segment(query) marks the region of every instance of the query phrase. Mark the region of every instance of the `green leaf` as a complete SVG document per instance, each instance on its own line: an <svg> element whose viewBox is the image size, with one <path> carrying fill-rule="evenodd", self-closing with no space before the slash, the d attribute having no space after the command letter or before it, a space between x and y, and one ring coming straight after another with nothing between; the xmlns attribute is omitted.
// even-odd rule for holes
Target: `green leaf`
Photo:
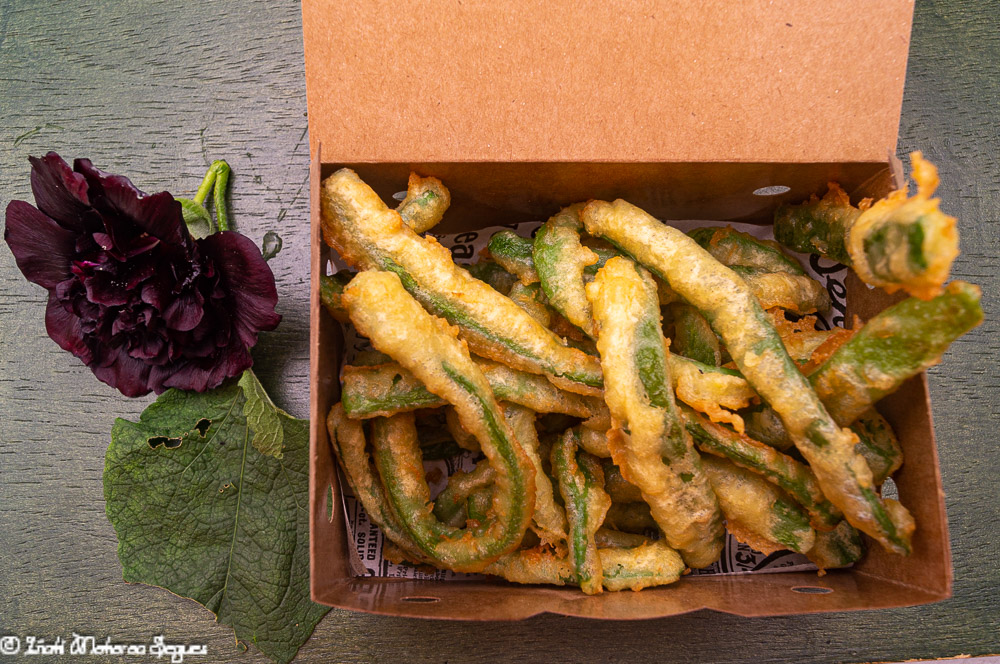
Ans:
<svg viewBox="0 0 1000 664"><path fill-rule="evenodd" d="M206 237L212 233L212 225L211 218L206 208L197 202L189 199L181 198L175 198L181 204L183 219L191 235L196 239L200 239Z"/></svg>
<svg viewBox="0 0 1000 664"><path fill-rule="evenodd" d="M308 456L308 423L275 409L254 378L246 379L257 394L248 397L239 384L232 383L203 394L169 390L148 407L136 423L117 418L106 458L104 488L107 514L119 537L118 551L125 581L160 586L176 594L197 601L215 614L218 622L233 627L238 644L252 643L275 662L288 663L328 609L309 600ZM282 458L260 453L251 442L256 435L245 411L269 407L283 434Z"/></svg>
<svg viewBox="0 0 1000 664"><path fill-rule="evenodd" d="M252 441L253 446L262 454L268 455L281 459L283 455L282 451L284 434L279 415L288 415L275 406L252 371L247 369L240 378L239 385L242 389L246 402L244 406L244 413L254 434Z"/></svg>

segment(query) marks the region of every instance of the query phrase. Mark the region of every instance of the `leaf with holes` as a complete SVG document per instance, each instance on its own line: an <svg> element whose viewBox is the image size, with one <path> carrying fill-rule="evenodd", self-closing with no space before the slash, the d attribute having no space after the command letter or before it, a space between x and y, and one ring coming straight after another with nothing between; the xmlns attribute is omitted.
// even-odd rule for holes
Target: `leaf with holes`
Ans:
<svg viewBox="0 0 1000 664"><path fill-rule="evenodd" d="M271 408L270 417L259 412L248 423L248 398L239 382L201 394L169 390L143 412L138 423L116 419L106 459L104 485L107 514L119 537L119 553L125 581L159 586L200 603L215 614L219 622L233 627L238 642L251 643L272 659L282 663L290 661L328 609L310 601L308 539L308 424L275 408L262 392L248 397L253 409ZM256 434L252 423L261 417L281 427L281 458L261 453L253 443ZM261 387L253 377L251 387Z"/></svg>

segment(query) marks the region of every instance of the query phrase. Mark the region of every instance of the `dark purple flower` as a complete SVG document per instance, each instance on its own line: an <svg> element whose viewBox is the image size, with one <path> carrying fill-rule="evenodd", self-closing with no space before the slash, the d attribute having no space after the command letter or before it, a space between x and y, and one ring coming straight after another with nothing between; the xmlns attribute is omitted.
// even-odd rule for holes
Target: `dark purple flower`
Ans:
<svg viewBox="0 0 1000 664"><path fill-rule="evenodd" d="M226 378L236 376L253 364L249 349L256 344L259 331L275 329L281 318L274 310L278 298L272 273L254 242L235 232L222 232L194 241L184 223L180 204L167 191L147 196L126 178L97 170L88 159L76 159L73 169L53 151L41 159L32 158L31 184L37 208L21 200L7 205L5 237L25 278L49 290L46 325L50 337L89 366L97 377L129 397L176 388L200 392L217 386Z"/></svg>

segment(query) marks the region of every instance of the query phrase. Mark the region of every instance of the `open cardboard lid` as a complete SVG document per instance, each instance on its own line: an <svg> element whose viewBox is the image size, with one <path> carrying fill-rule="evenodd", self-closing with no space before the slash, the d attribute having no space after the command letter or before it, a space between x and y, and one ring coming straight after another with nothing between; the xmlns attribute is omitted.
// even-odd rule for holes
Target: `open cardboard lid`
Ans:
<svg viewBox="0 0 1000 664"><path fill-rule="evenodd" d="M610 3L600 0L549 2L477 0L420 1L400 0L352 3L303 0L303 18L310 138L313 155L321 141L326 162L444 162L477 161L558 162L883 162L895 151L913 7L913 0L846 1L834 5L822 0L752 0L738 3L697 1Z"/></svg>

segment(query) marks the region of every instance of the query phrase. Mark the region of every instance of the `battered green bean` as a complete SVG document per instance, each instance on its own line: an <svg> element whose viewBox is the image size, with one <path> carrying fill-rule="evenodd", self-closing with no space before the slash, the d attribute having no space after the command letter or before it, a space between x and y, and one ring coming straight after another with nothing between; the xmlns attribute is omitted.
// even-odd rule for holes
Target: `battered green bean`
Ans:
<svg viewBox="0 0 1000 664"><path fill-rule="evenodd" d="M532 257L532 240L522 237L512 230L504 229L494 234L489 241L488 248L492 259L506 270L517 276L523 286L536 283L540 280Z"/></svg>
<svg viewBox="0 0 1000 664"><path fill-rule="evenodd" d="M539 452L540 444L535 426L535 412L515 404L504 404L505 416L535 470L535 479L536 491L535 508L532 520L532 528L544 544L554 545L567 539L567 521L566 512L555 500L553 486Z"/></svg>
<svg viewBox="0 0 1000 664"><path fill-rule="evenodd" d="M460 266L470 273L473 277L486 283L498 292L504 295L509 295L512 287L518 281L516 276L512 274L493 261L482 261L468 266Z"/></svg>
<svg viewBox="0 0 1000 664"><path fill-rule="evenodd" d="M642 535L624 532L601 526L595 534L595 540L599 550L606 548L632 548L650 542L650 539Z"/></svg>
<svg viewBox="0 0 1000 664"><path fill-rule="evenodd" d="M576 204L563 209L547 221L539 230L535 237L532 254L541 285L551 305L571 322L592 338L596 338L596 329L584 288L586 267L599 263L599 257L595 252L580 243L582 224L579 219L579 211L583 208L583 204Z"/></svg>
<svg viewBox="0 0 1000 664"><path fill-rule="evenodd" d="M695 229L688 234L721 263L732 269L744 279L764 309L779 307L801 315L828 309L830 304L829 295L823 285L808 276L796 260L785 254L777 243L759 239L729 227Z"/></svg>
<svg viewBox="0 0 1000 664"><path fill-rule="evenodd" d="M325 275L320 275L320 299L325 308L332 317L340 322L345 323L349 321L348 315L341 302L341 297L344 288L356 273L349 271L340 271L331 276Z"/></svg>
<svg viewBox="0 0 1000 664"><path fill-rule="evenodd" d="M881 398L896 390L905 380L938 363L946 349L953 341L979 324L983 319L979 287L955 280L947 286L944 293L928 301L912 297L888 308L872 318L809 377L809 381L826 404L833 418L843 425L850 424Z"/></svg>
<svg viewBox="0 0 1000 664"><path fill-rule="evenodd" d="M493 469L484 459L470 472L458 470L449 477L446 486L434 499L433 512L434 516L442 522L455 527L460 527L464 525L469 513L465 510L469 496L475 491L492 485L495 478L495 473Z"/></svg>
<svg viewBox="0 0 1000 664"><path fill-rule="evenodd" d="M612 459L605 459L602 463L604 475L604 489L615 503L626 503L642 501L643 500L641 492L636 486L628 482L623 476L619 467L613 463Z"/></svg>
<svg viewBox="0 0 1000 664"><path fill-rule="evenodd" d="M675 401L667 358L666 342L662 335L655 284L646 271L624 257L610 259L586 289L598 327L598 346L605 375L605 398L612 416L613 426L608 435L609 448L624 477L640 489L668 543L679 551L685 562L692 567L704 567L718 559L724 542L720 511L692 443L680 419Z"/></svg>
<svg viewBox="0 0 1000 664"><path fill-rule="evenodd" d="M537 282L528 285L518 282L513 285L509 294L510 299L523 309L534 319L547 328L551 328L553 311L548 305L540 286Z"/></svg>
<svg viewBox="0 0 1000 664"><path fill-rule="evenodd" d="M480 447L478 440L470 433L463 428L458 415L454 408L450 407L445 407L445 423L447 429L455 443L462 449L474 452L480 452Z"/></svg>
<svg viewBox="0 0 1000 664"><path fill-rule="evenodd" d="M859 439L856 449L865 459L872 471L874 484L880 485L903 464L903 454L897 438L889 423L874 408L870 408L857 419L850 427Z"/></svg>
<svg viewBox="0 0 1000 664"><path fill-rule="evenodd" d="M420 408L442 407L447 402L432 394L408 371L396 363L361 367L346 365L342 373L342 397L348 417L358 419L390 415ZM591 418L604 412L603 402L591 397L586 397L561 390L541 376L520 371L486 359L476 357L472 358L486 377L496 399L520 404L540 413L561 413L580 418Z"/></svg>
<svg viewBox="0 0 1000 664"><path fill-rule="evenodd" d="M725 458L737 465L760 475L785 491L808 511L812 525L817 529L828 530L842 520L843 515L823 494L815 477L808 467L767 445L708 421L690 408L681 407L685 425L700 450Z"/></svg>
<svg viewBox="0 0 1000 664"><path fill-rule="evenodd" d="M571 391L598 396L603 383L599 361L583 352L569 347L510 300L453 263L450 251L431 238L419 236L402 223L398 214L388 209L378 196L349 169L341 169L323 181L321 200L324 240L337 250L346 262L359 269L387 270L396 274L406 289L432 312L459 326L463 337L474 352L525 371L547 374L558 385Z"/></svg>
<svg viewBox="0 0 1000 664"><path fill-rule="evenodd" d="M746 541L747 537L739 537L746 531L768 542L774 542L785 548L801 553L808 551L814 546L816 536L807 516L796 503L783 494L779 489L761 477L724 459L708 456L703 461L704 467L728 524L730 531L740 539ZM758 540L745 542L765 553L771 552Z"/></svg>
<svg viewBox="0 0 1000 664"><path fill-rule="evenodd" d="M699 309L723 340L737 366L759 395L776 410L797 447L812 467L824 493L847 517L852 524L875 538L888 550L903 554L910 551L910 538L915 525L908 512L895 501L881 500L875 490L870 470L862 457L854 451L854 435L837 425L789 356L769 320L744 282L683 233L659 222L638 208L618 199L614 204L598 201L589 203L581 216L590 234L607 239L662 277L677 294Z"/></svg>
<svg viewBox="0 0 1000 664"><path fill-rule="evenodd" d="M578 435L574 429L569 429L554 444L551 451L551 462L553 473L558 481L560 493L563 497L568 525L568 535L567 539L568 555L575 577L586 594L595 594L602 591L602 570L594 534L603 522L612 501L603 488L603 474L599 463L585 452L578 454Z"/></svg>
<svg viewBox="0 0 1000 664"><path fill-rule="evenodd" d="M367 451L367 444L361 422L347 419L340 403L331 408L327 418L327 426L330 440L339 464L356 498L361 501L370 520L377 525L384 535L404 550L411 559L426 562L427 558L402 526L394 513Z"/></svg>
<svg viewBox="0 0 1000 664"><path fill-rule="evenodd" d="M813 199L799 206L782 206L775 214L774 233L779 242L796 250L821 255L853 267L862 280L891 292L903 289L915 296L927 299L940 293L954 259L959 253L956 219L940 212L938 199L931 198L939 182L936 169L916 151L911 156L917 193L909 198L905 187L868 208L866 200L860 208L852 207L846 194L834 183L823 200Z"/></svg>
<svg viewBox="0 0 1000 664"><path fill-rule="evenodd" d="M662 541L655 541L628 548L599 548L598 553L602 569L603 586L607 591L637 590L676 582L685 571L685 566L680 556ZM538 547L509 554L486 568L485 573L500 576L511 582L525 584L574 585L578 583L569 560L545 548Z"/></svg>
<svg viewBox="0 0 1000 664"><path fill-rule="evenodd" d="M459 571L476 571L517 546L529 525L534 506L534 470L502 414L487 381L449 325L425 312L405 291L395 273L367 272L359 274L346 288L342 299L356 328L370 339L374 347L394 358L423 382L429 390L453 404L465 429L475 435L495 474L490 522L481 536L452 528L434 518L411 413L376 420L373 433L376 462L392 506L406 530L421 549L441 565Z"/></svg>
<svg viewBox="0 0 1000 664"><path fill-rule="evenodd" d="M817 532L815 546L804 554L822 571L828 569L846 567L861 559L865 552L864 543L857 530L845 520L840 522L835 529L825 532Z"/></svg>
<svg viewBox="0 0 1000 664"><path fill-rule="evenodd" d="M422 178L415 173L411 173L408 180L407 194L396 210L403 222L417 233L423 233L438 224L450 204L450 191L436 178L432 177Z"/></svg>
<svg viewBox="0 0 1000 664"><path fill-rule="evenodd" d="M643 534L649 531L659 531L659 526L653 518L648 504L643 502L617 503L613 502L605 517L604 526L625 532Z"/></svg>
<svg viewBox="0 0 1000 664"><path fill-rule="evenodd" d="M677 302L669 305L669 311L674 324L674 336L672 337L671 352L710 366L719 366L722 362L722 350L719 340L704 317L693 307L685 303Z"/></svg>

